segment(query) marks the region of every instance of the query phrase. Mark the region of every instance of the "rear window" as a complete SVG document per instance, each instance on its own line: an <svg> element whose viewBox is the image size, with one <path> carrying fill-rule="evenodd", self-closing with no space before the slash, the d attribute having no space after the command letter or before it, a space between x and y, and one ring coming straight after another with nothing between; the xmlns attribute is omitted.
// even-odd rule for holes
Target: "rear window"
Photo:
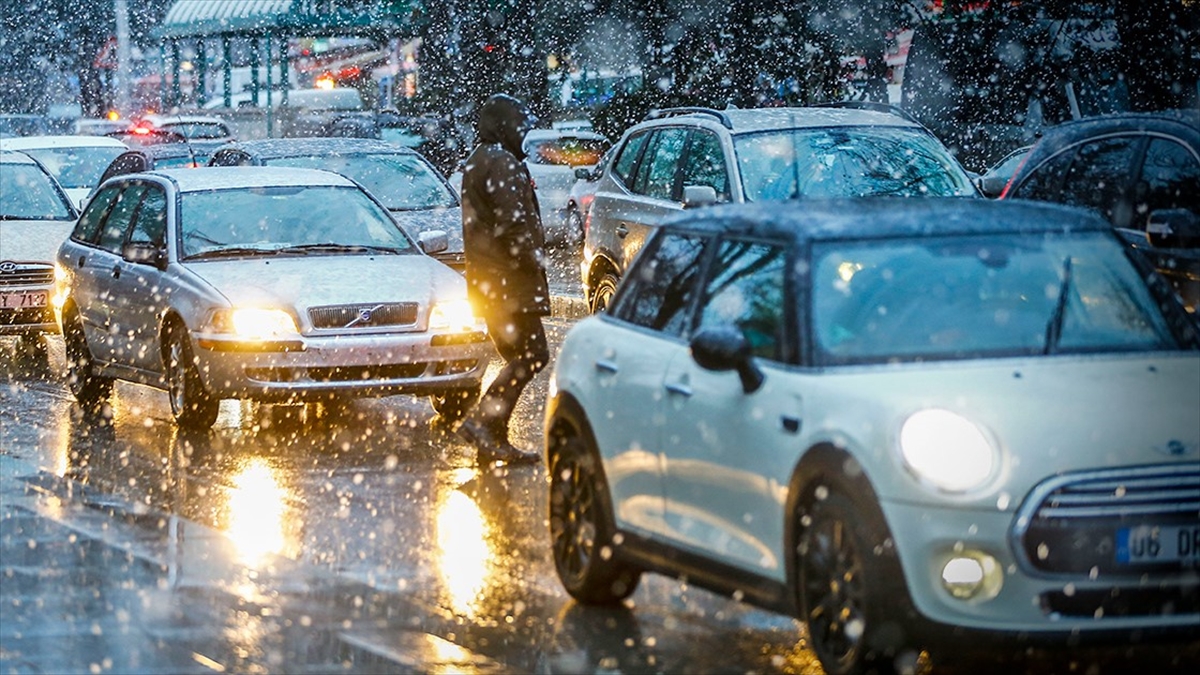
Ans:
<svg viewBox="0 0 1200 675"><path fill-rule="evenodd" d="M64 189L90 188L96 186L103 172L116 157L124 151L122 147L63 147L30 149L23 151L42 163Z"/></svg>
<svg viewBox="0 0 1200 675"><path fill-rule="evenodd" d="M369 155L315 156L278 158L266 161L267 165L320 169L335 172L354 180L364 187L390 210L401 211L458 206L457 198L435 170L418 156L411 154L375 154Z"/></svg>
<svg viewBox="0 0 1200 675"><path fill-rule="evenodd" d="M525 149L531 163L546 165L569 166L588 166L597 164L611 144L606 139L558 138L527 142Z"/></svg>
<svg viewBox="0 0 1200 675"><path fill-rule="evenodd" d="M735 137L735 148L746 201L760 201L877 195L914 196L972 196L976 194L968 176L943 146L929 134L909 128L883 127L837 127L833 128L783 130Z"/></svg>
<svg viewBox="0 0 1200 675"><path fill-rule="evenodd" d="M75 217L72 208L57 189L52 179L38 167L32 164L3 163L0 167L0 219L39 220L65 220Z"/></svg>

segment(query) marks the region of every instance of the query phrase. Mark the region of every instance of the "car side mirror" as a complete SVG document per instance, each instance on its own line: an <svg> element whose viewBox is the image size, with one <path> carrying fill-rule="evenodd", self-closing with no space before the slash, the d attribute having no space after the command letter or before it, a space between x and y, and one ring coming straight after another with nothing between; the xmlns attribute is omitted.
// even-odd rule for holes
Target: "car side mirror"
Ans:
<svg viewBox="0 0 1200 675"><path fill-rule="evenodd" d="M593 169L586 167L578 167L574 169L574 175L577 180L592 180L596 177L593 172Z"/></svg>
<svg viewBox="0 0 1200 675"><path fill-rule="evenodd" d="M166 252L162 246L149 242L129 242L122 249L122 259L129 263L149 265L161 270L166 268L167 262Z"/></svg>
<svg viewBox="0 0 1200 675"><path fill-rule="evenodd" d="M1162 209L1151 212L1147 220L1146 231L1147 238L1152 245L1158 247L1181 248L1190 248L1200 246L1200 216L1187 209Z"/></svg>
<svg viewBox="0 0 1200 675"><path fill-rule="evenodd" d="M713 187L704 185L685 185L683 189L683 204L684 208L694 208L713 205L717 202L717 193Z"/></svg>
<svg viewBox="0 0 1200 675"><path fill-rule="evenodd" d="M442 230L428 230L430 231L421 232L418 237L418 242L422 250L427 254L433 254L442 252L448 249L448 233Z"/></svg>
<svg viewBox="0 0 1200 675"><path fill-rule="evenodd" d="M701 368L717 372L732 370L736 371L740 379L744 393L749 394L758 390L766 377L754 362L749 342L740 329L731 325L703 328L692 339L689 345L692 357Z"/></svg>

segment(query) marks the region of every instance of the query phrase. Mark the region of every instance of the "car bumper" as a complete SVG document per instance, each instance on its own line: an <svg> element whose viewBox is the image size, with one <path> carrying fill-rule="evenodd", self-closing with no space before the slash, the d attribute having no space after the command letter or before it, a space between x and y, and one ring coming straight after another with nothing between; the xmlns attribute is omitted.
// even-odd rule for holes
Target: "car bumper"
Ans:
<svg viewBox="0 0 1200 675"><path fill-rule="evenodd" d="M197 335L193 346L200 375L207 389L219 398L248 398L270 401L310 398L339 393L357 396L381 396L395 394L433 394L478 387L493 350L485 332L474 331L461 333L419 333L390 335L310 337L272 342L248 342L215 335Z"/></svg>
<svg viewBox="0 0 1200 675"><path fill-rule="evenodd" d="M1098 639L1122 633L1200 633L1200 609L1196 608L1200 587L1200 570L1159 575L1033 574L1017 561L1008 538L1015 522L1012 512L939 509L909 503L885 502L884 507L914 605L927 620L943 625L1045 638L1067 634ZM941 575L948 562L963 555L990 559L994 564L995 589L970 598L959 598L946 588Z"/></svg>

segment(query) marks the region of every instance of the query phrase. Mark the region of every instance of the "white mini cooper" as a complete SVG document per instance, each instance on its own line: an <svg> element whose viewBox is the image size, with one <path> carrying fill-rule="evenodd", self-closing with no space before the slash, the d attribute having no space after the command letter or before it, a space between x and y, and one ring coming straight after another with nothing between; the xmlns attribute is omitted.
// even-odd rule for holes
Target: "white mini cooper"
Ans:
<svg viewBox="0 0 1200 675"><path fill-rule="evenodd" d="M632 593L642 571L661 572L805 620L811 645L828 673L890 668L926 648L936 661L943 638L973 634L1062 645L1117 636L1195 640L1200 634L1200 344L1197 325L1168 286L1106 223L1084 211L1029 203L970 200L868 198L705 209L671 219L647 242L606 313L587 318L570 330L555 364L547 409L545 453L551 479L549 518L555 565L566 590L581 602L615 603Z"/></svg>

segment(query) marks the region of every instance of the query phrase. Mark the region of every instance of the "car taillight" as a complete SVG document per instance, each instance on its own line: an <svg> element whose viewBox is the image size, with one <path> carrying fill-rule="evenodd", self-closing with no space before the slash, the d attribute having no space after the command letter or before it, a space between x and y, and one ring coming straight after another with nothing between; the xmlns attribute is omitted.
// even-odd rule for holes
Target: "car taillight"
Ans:
<svg viewBox="0 0 1200 675"><path fill-rule="evenodd" d="M1021 174L1022 169L1033 153L1032 147L1025 155L1018 166L1012 174L998 198L999 199L1006 199L1013 186L1014 181L1017 176Z"/></svg>

